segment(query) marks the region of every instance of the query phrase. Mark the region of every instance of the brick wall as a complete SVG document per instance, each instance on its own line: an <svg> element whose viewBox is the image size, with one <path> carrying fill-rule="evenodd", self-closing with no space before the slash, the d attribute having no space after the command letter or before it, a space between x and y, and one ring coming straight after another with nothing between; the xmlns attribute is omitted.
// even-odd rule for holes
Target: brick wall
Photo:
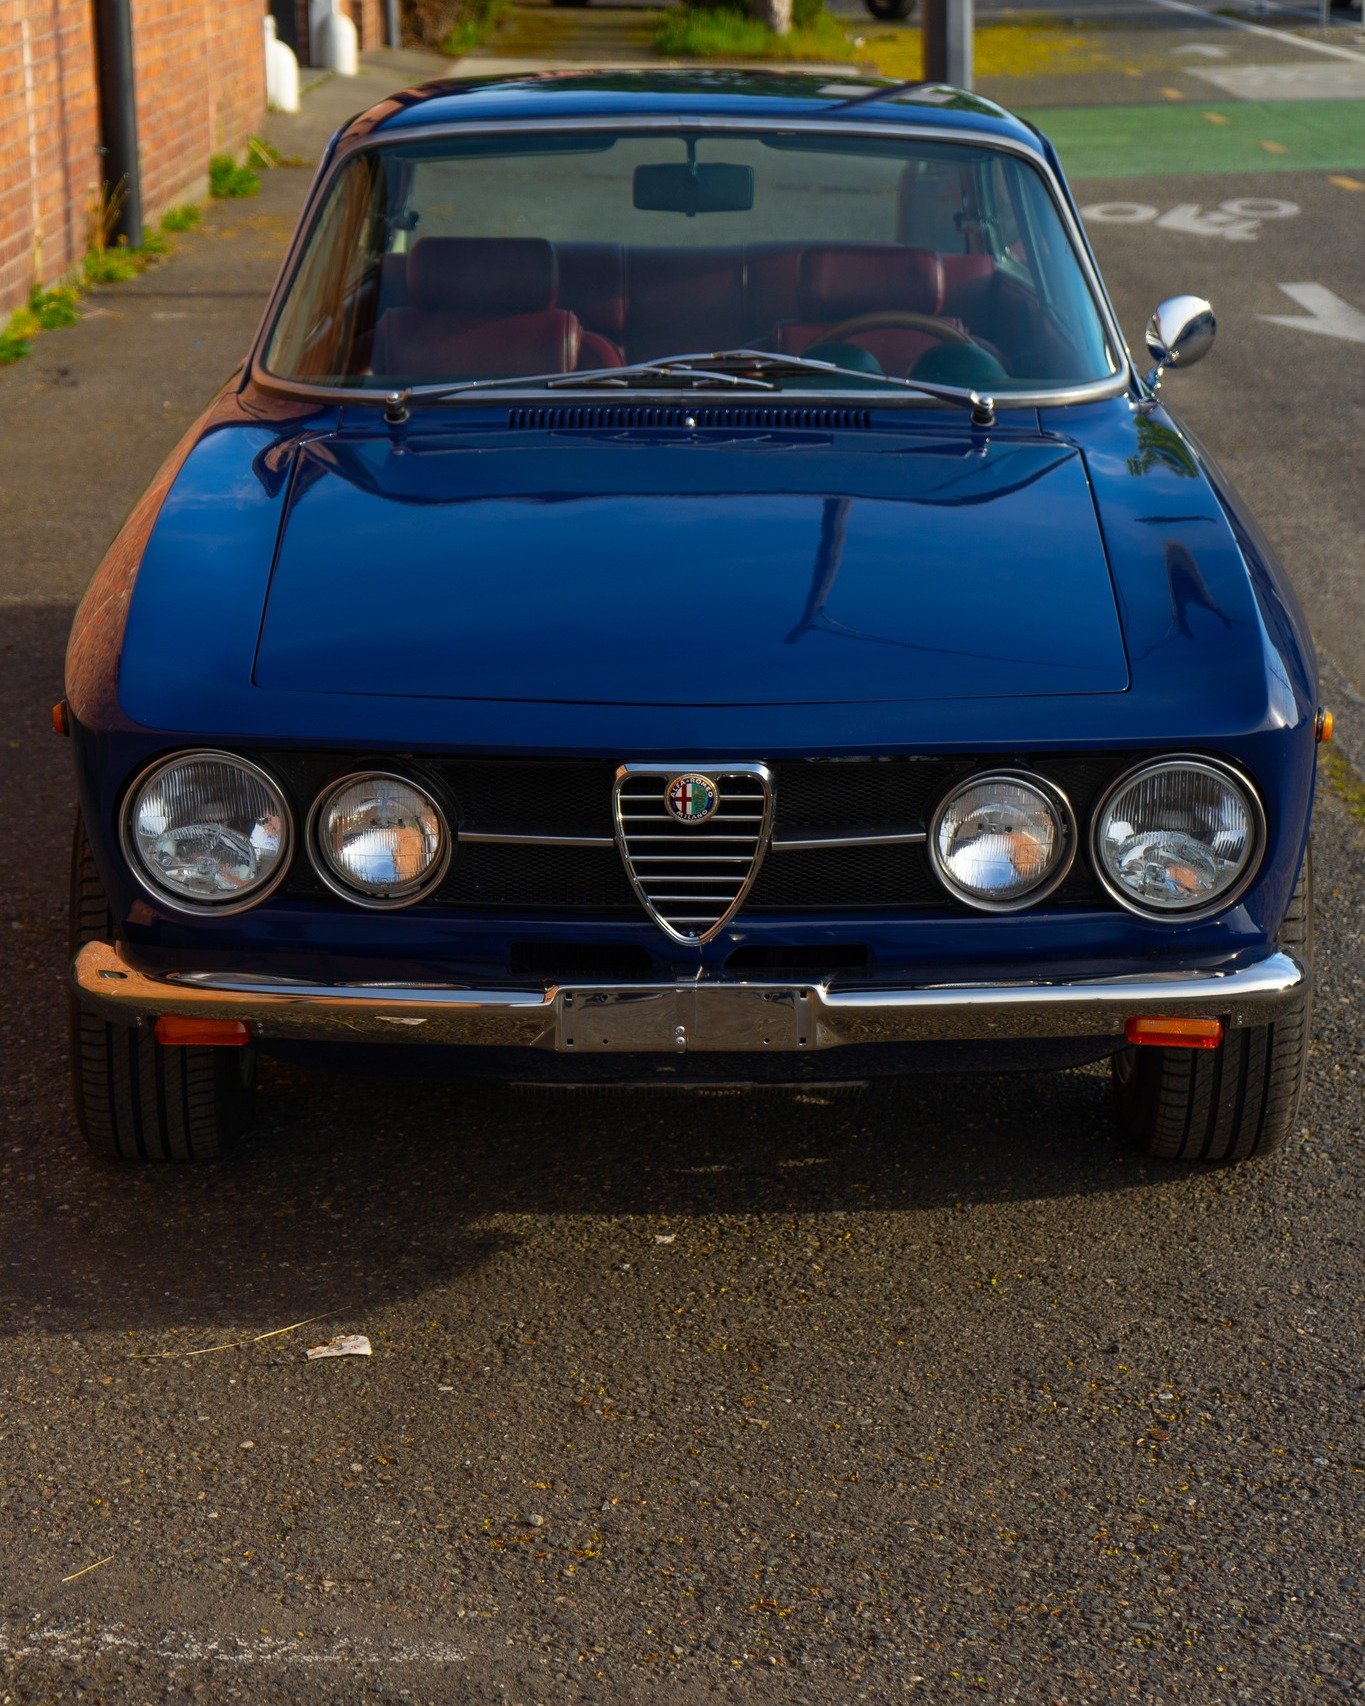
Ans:
<svg viewBox="0 0 1365 1706"><path fill-rule="evenodd" d="M212 153L240 151L265 110L262 8L258 0L134 0L134 53L144 214L151 220L193 186L201 186Z"/></svg>
<svg viewBox="0 0 1365 1706"><path fill-rule="evenodd" d="M22 302L33 282L52 283L76 262L87 248L90 210L100 182L98 95L92 0L0 0L0 313ZM202 192L211 152L238 152L260 121L265 104L261 0L132 0L144 214L151 221L177 200Z"/></svg>
<svg viewBox="0 0 1365 1706"><path fill-rule="evenodd" d="M85 250L88 209L98 182L98 107L91 0L0 0L0 310L5 312L24 299L35 277L48 281L66 271Z"/></svg>
<svg viewBox="0 0 1365 1706"><path fill-rule="evenodd" d="M359 30L361 51L366 51L386 45L385 34L385 8L382 0L349 0L348 9Z"/></svg>

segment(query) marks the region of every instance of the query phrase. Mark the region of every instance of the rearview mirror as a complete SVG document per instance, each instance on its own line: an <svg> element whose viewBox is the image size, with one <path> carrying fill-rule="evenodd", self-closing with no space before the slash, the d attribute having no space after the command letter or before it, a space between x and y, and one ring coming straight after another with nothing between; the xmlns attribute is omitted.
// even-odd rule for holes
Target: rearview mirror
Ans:
<svg viewBox="0 0 1365 1706"><path fill-rule="evenodd" d="M1147 377L1148 384L1158 388L1165 368L1189 367L1204 357L1212 346L1216 330L1216 319L1209 301L1193 296L1186 295L1170 299L1160 304L1149 320L1145 334L1146 348L1157 365Z"/></svg>
<svg viewBox="0 0 1365 1706"><path fill-rule="evenodd" d="M637 210L681 213L691 217L701 213L725 213L751 210L754 200L754 172L751 166L722 163L700 164L693 161L686 163L668 163L637 166L633 180L633 204Z"/></svg>

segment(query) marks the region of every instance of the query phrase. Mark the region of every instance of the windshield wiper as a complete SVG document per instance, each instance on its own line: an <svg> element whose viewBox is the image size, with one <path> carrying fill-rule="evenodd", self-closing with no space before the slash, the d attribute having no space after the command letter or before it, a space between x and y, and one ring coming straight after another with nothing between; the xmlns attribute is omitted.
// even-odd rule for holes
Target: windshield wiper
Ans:
<svg viewBox="0 0 1365 1706"><path fill-rule="evenodd" d="M844 379L862 378L970 409L973 425L988 427L996 423L995 399L981 393L888 375L859 375L828 361L745 348L663 357L615 368L508 376L397 390L384 395L386 422L401 426L415 406L440 402L477 392L515 386L530 386L548 389L629 389L643 382L678 383L689 388L724 387L776 391L779 379L809 372Z"/></svg>
<svg viewBox="0 0 1365 1706"><path fill-rule="evenodd" d="M759 377L748 378L723 371L697 369L686 356L647 361L620 367L567 372L558 371L531 375L513 375L396 390L384 394L385 418L390 424L403 424L413 407L445 401L476 392L512 386L606 388L626 389L640 380L675 381L699 387L776 389L774 384Z"/></svg>
<svg viewBox="0 0 1365 1706"><path fill-rule="evenodd" d="M673 358L698 369L778 379L784 376L810 372L846 378L866 378L873 384L886 384L971 409L973 424L984 426L996 424L994 397L976 392L887 374L864 375L824 360L746 348Z"/></svg>

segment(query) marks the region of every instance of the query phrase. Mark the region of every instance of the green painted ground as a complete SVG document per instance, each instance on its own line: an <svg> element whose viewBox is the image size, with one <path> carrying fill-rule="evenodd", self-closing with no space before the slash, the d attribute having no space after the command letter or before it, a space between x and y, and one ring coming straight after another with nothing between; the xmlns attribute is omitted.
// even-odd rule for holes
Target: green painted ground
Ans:
<svg viewBox="0 0 1365 1706"><path fill-rule="evenodd" d="M1205 105L1195 102L1146 105L1033 109L1026 115L1053 140L1068 176L1112 178L1181 174L1365 168L1365 102L1353 100L1290 101Z"/></svg>

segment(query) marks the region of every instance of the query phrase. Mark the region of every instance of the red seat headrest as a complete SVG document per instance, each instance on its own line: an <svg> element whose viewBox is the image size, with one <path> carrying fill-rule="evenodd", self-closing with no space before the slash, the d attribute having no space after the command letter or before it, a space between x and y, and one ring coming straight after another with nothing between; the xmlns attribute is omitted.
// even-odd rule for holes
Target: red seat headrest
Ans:
<svg viewBox="0 0 1365 1706"><path fill-rule="evenodd" d="M407 256L407 284L413 302L423 309L509 316L546 310L556 305L558 284L556 260L552 245L544 239L429 237L418 240Z"/></svg>
<svg viewBox="0 0 1365 1706"><path fill-rule="evenodd" d="M944 275L939 255L931 250L879 244L812 245L802 257L799 296L803 320L833 322L869 313L898 309L934 315L941 311L944 298Z"/></svg>

